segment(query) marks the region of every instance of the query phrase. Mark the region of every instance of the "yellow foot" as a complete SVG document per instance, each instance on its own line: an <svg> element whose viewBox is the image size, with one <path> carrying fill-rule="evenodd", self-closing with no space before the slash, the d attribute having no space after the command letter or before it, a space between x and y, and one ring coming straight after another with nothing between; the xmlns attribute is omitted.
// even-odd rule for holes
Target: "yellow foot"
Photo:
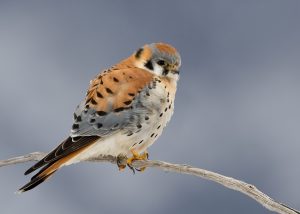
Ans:
<svg viewBox="0 0 300 214"><path fill-rule="evenodd" d="M147 167L136 168L132 167L132 162L136 160L148 160L149 156L148 152L146 151L142 154L140 154L133 149L132 148L131 152L133 156L132 157L127 159L127 165L133 172L134 174L135 172L135 170L143 172L146 168Z"/></svg>

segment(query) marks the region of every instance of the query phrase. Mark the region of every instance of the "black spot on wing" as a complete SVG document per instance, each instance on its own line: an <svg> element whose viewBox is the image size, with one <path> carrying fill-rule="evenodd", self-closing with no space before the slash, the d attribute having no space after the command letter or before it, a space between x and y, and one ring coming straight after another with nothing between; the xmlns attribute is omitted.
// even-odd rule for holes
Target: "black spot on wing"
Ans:
<svg viewBox="0 0 300 214"><path fill-rule="evenodd" d="M75 124L75 122L72 126L72 129L75 130L79 129L79 124Z"/></svg>
<svg viewBox="0 0 300 214"><path fill-rule="evenodd" d="M135 96L135 94L133 93L128 93L129 96Z"/></svg>
<svg viewBox="0 0 300 214"><path fill-rule="evenodd" d="M102 98L103 98L103 95L99 92L97 91L96 95L97 93L97 97Z"/></svg>
<svg viewBox="0 0 300 214"><path fill-rule="evenodd" d="M114 109L114 112L120 112L126 109L127 108L122 107Z"/></svg>
<svg viewBox="0 0 300 214"><path fill-rule="evenodd" d="M96 129L99 129L104 126L103 125L102 123L97 123L96 125Z"/></svg>
<svg viewBox="0 0 300 214"><path fill-rule="evenodd" d="M113 91L109 88L105 88L107 93L112 94L113 94Z"/></svg>
<svg viewBox="0 0 300 214"><path fill-rule="evenodd" d="M80 116L76 117L75 121L77 122L81 122L82 121L82 117L79 115Z"/></svg>
<svg viewBox="0 0 300 214"><path fill-rule="evenodd" d="M132 101L130 100L126 101L123 103L126 105L130 105Z"/></svg>
<svg viewBox="0 0 300 214"><path fill-rule="evenodd" d="M91 102L93 105L97 105L97 103L92 97Z"/></svg>
<svg viewBox="0 0 300 214"><path fill-rule="evenodd" d="M103 111L98 111L95 113L99 116L103 116L107 115L107 112Z"/></svg>

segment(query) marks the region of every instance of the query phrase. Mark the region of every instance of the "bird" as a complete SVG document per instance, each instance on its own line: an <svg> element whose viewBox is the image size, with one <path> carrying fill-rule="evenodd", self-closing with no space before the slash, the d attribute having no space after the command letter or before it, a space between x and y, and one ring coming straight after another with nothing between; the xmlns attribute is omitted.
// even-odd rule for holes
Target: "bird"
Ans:
<svg viewBox="0 0 300 214"><path fill-rule="evenodd" d="M101 72L91 81L85 97L75 109L72 127L69 136L59 145L42 159L27 170L24 174L27 175L38 169L40 169L31 179L28 183L19 189L18 194L32 189L51 177L56 171L65 166L87 160L91 158L110 155L116 157L126 157L126 163L122 164L118 160L118 166L121 171L127 166L133 169L131 165L134 160L144 160L148 159L148 155L147 148L153 144L162 133L173 114L175 97L179 75L179 69L181 65L181 56L173 46L161 42L156 43L146 44L135 51L132 55L109 68Z"/></svg>

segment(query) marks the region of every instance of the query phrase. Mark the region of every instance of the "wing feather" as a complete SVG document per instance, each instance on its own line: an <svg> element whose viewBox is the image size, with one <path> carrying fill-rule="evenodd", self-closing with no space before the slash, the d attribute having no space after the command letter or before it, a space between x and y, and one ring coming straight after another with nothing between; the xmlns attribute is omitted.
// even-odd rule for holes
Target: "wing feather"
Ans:
<svg viewBox="0 0 300 214"><path fill-rule="evenodd" d="M93 143L101 137L98 136L84 136L86 137L81 137L74 142L70 136L51 152L45 156L45 157L30 168L25 172L25 176L26 175L45 165L54 163L56 161L62 158L67 156L72 153Z"/></svg>
<svg viewBox="0 0 300 214"><path fill-rule="evenodd" d="M85 100L81 102L75 111L74 116L74 123L71 130L71 137L96 135L102 137L114 134L117 131L121 130L129 124L131 119L138 110L136 109L138 102L136 98L139 96L140 92L146 89L153 79L153 74L143 69L137 68L122 68L103 73L94 79L91 83Z"/></svg>

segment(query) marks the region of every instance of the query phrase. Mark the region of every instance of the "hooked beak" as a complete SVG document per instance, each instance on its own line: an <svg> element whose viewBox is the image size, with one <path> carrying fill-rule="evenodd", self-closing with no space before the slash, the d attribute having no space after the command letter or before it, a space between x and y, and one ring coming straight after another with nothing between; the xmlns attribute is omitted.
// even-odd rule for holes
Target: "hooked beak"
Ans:
<svg viewBox="0 0 300 214"><path fill-rule="evenodd" d="M179 74L179 69L177 65L172 64L170 65L169 65L167 69L172 73L175 74Z"/></svg>
<svg viewBox="0 0 300 214"><path fill-rule="evenodd" d="M179 74L181 72L178 70L172 70L171 72L174 74Z"/></svg>

